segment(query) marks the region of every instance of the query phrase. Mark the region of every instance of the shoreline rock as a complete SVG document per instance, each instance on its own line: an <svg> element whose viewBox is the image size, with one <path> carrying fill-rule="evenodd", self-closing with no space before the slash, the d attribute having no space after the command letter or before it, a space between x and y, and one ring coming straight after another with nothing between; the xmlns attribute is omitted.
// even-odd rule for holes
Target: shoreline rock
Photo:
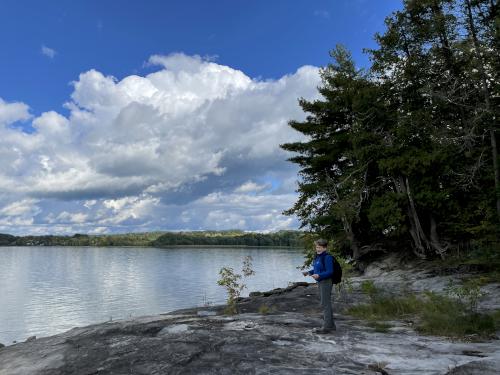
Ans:
<svg viewBox="0 0 500 375"><path fill-rule="evenodd" d="M391 322L392 327L385 333L377 332L360 321L341 313L348 304L341 298L334 298L334 314L338 331L330 335L316 335L311 330L321 325L321 311L319 307L317 288L314 284L297 283L285 288L277 288L271 291L255 293L239 300L240 315L230 316L221 315L225 306L201 307L179 310L166 314L103 323L73 329L62 334L41 338L5 347L0 350L0 375L138 374L311 374L358 374L373 375L382 373L411 375L416 374L495 374L500 365L500 346L497 341L474 343L454 342L445 338L419 335L414 331L410 322ZM353 284L358 285L369 276L378 275L376 283L391 289L404 281L416 291L426 286L437 288L450 276L436 276L420 270L404 271L376 264L367 268L364 276L353 278ZM356 288L350 295L351 301L360 302L367 298ZM491 304L495 305L499 302L492 299Z"/></svg>

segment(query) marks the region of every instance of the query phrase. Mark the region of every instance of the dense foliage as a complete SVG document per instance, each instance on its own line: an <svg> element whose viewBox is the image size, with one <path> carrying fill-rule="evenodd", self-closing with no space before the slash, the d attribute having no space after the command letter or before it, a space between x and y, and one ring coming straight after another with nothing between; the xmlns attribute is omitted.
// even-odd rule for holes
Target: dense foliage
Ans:
<svg viewBox="0 0 500 375"><path fill-rule="evenodd" d="M51 235L41 236L25 236L19 237L6 234L0 234L0 246L100 246L144 246L157 247L180 246L248 246L297 247L303 246L302 237L303 233L298 231L283 231L265 234L259 233L248 233L241 231L201 231L197 232L153 232L99 235L76 234L72 236L55 236Z"/></svg>
<svg viewBox="0 0 500 375"><path fill-rule="evenodd" d="M288 160L300 165L299 200L285 213L297 215L306 229L334 239L336 246L349 252L356 258L377 249L394 250L409 248L420 258L444 254L452 249L469 248L476 245L497 247L500 228L500 182L498 152L500 81L500 20L498 0L405 0L403 9L386 18L386 32L375 36L379 47L369 51L372 63L369 70L358 70L349 52L341 45L331 52L332 63L321 70L322 84L319 90L322 98L315 101L300 100L300 105L307 114L306 121L291 121L289 125L306 136L306 141L284 144L282 148L296 154Z"/></svg>

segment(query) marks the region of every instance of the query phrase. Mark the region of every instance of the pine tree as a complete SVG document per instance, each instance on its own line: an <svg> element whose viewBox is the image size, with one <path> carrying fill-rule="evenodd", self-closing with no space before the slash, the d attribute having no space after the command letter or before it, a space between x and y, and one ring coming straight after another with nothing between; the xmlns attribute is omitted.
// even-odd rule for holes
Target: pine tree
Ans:
<svg viewBox="0 0 500 375"><path fill-rule="evenodd" d="M304 111L309 114L304 122L291 121L290 126L307 136L308 141L283 144L281 148L300 154L289 159L301 167L299 186L300 199L286 214L297 214L302 221L302 227L335 237L340 246L349 246L355 258L360 254L357 224L360 219L360 214L367 195L370 166L370 154L365 148L362 152L361 144L366 143L370 147L369 140L363 138L363 134L372 139L374 134L362 132L360 117L371 116L366 110L367 96L372 85L367 79L363 71L357 70L349 52L341 45L331 52L333 63L321 70L321 74L323 85L318 89L324 99L311 102L301 99L300 104Z"/></svg>
<svg viewBox="0 0 500 375"><path fill-rule="evenodd" d="M348 50L340 46L330 53L334 62L321 70L322 85L319 89L323 99L311 102L301 99L300 104L308 116L304 122L291 121L290 126L307 136L307 141L282 145L283 149L297 153L289 160L300 165L299 200L286 214L297 214L304 227L335 239L338 244L348 244L355 259L379 247L395 249L411 246L416 255L422 258L445 254L448 249L494 238L500 227L500 199L497 140L498 132L500 47L498 6L496 0L405 0L403 9L386 18L386 32L375 36L379 47L369 51L373 64L369 71L357 70Z"/></svg>

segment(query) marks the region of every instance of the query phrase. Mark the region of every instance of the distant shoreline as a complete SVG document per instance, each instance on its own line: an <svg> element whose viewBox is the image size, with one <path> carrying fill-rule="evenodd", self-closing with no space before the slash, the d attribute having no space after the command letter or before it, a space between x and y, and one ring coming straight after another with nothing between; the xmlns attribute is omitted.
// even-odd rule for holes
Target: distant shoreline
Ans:
<svg viewBox="0 0 500 375"><path fill-rule="evenodd" d="M77 233L73 235L39 235L17 236L0 233L0 246L74 246L105 247L141 247L164 248L187 247L239 247L244 248L248 247L263 248L302 248L304 244L304 232L299 231L285 230L272 233L247 232L236 230L226 231L204 231L182 232L144 232L134 233L90 235Z"/></svg>
<svg viewBox="0 0 500 375"><path fill-rule="evenodd" d="M301 249L304 247L298 246L271 246L258 246L236 245L173 245L161 246L139 245L18 245L14 244L10 245L0 245L0 249L2 247L77 247L100 248L146 248L157 249L180 248L269 248L292 249Z"/></svg>

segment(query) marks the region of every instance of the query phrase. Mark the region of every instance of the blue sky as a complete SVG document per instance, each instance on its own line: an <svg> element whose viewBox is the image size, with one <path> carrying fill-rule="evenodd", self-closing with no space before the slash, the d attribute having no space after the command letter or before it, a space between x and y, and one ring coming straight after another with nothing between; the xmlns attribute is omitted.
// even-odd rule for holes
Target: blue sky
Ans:
<svg viewBox="0 0 500 375"><path fill-rule="evenodd" d="M399 0L372 0L138 1L42 1L4 0L0 6L0 133L0 155L5 162L0 171L0 232L27 233L118 232L143 230L217 229L274 230L297 227L297 220L280 215L295 199L296 168L283 160L287 158L277 145L301 138L287 129L286 120L303 116L295 101L298 96L314 99L318 83L317 68L329 62L328 51L338 43L348 46L360 67L370 64L361 49L374 46L373 34L384 29L383 18L402 5Z"/></svg>

